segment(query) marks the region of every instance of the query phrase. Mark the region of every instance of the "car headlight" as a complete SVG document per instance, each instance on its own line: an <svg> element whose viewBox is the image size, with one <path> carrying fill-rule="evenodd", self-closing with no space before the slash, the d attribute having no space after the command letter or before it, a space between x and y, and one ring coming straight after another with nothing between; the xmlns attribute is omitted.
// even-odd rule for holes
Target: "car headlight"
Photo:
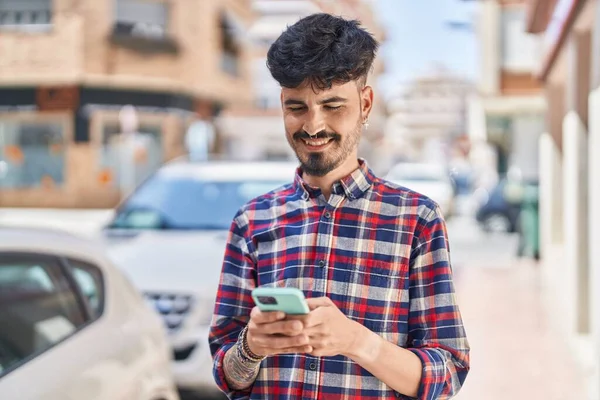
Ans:
<svg viewBox="0 0 600 400"><path fill-rule="evenodd" d="M172 294L162 293L143 293L148 305L162 316L165 325L170 333L177 331L182 325L192 310L193 309L194 301L193 297L189 295Z"/></svg>

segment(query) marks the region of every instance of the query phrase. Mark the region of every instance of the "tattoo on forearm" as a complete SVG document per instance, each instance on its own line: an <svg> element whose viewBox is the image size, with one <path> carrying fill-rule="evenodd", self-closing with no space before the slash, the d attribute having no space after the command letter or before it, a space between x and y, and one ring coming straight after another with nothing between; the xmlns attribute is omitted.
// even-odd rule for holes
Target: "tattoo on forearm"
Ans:
<svg viewBox="0 0 600 400"><path fill-rule="evenodd" d="M227 382L233 388L237 390L242 390L251 386L254 382L260 370L260 362L254 363L250 363L241 359L238 354L237 348L238 344L236 344L225 353L224 362L224 370Z"/></svg>

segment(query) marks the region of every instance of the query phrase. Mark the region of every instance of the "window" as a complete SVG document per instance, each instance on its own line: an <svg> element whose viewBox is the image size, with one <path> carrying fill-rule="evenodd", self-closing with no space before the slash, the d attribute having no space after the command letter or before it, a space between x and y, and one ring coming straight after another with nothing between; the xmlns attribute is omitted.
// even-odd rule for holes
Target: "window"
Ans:
<svg viewBox="0 0 600 400"><path fill-rule="evenodd" d="M165 2L153 0L116 0L116 14L115 18L116 22L116 29L118 33L146 38L162 39L166 36L168 21L168 7Z"/></svg>
<svg viewBox="0 0 600 400"><path fill-rule="evenodd" d="M41 26L47 26L51 24L52 16L52 7L51 0L0 0L0 27L23 27L34 29Z"/></svg>
<svg viewBox="0 0 600 400"><path fill-rule="evenodd" d="M170 37L168 32L169 10L169 5L166 0L113 0L115 5L115 21L112 32L110 36L110 41L117 45L125 47L138 52L147 53L168 53L175 54L180 50L177 42Z"/></svg>
<svg viewBox="0 0 600 400"><path fill-rule="evenodd" d="M108 174L107 181L115 187L128 190L139 184L151 174L159 168L163 161L162 143L161 136L162 129L160 125L142 124L137 131L129 141L124 142L118 123L110 124L103 125L101 154L100 158L100 169L103 173ZM129 165L134 167L128 169Z"/></svg>
<svg viewBox="0 0 600 400"><path fill-rule="evenodd" d="M65 148L64 125L59 122L22 122L15 120L0 120L0 188L24 188L45 186L50 187L64 184L65 154Z"/></svg>
<svg viewBox="0 0 600 400"><path fill-rule="evenodd" d="M504 69L518 72L529 72L534 70L537 66L539 62L541 49L539 39L534 35L526 33L525 25L526 21L525 9L520 8L508 8L503 11L501 23L502 25L502 66Z"/></svg>
<svg viewBox="0 0 600 400"><path fill-rule="evenodd" d="M69 259L68 263L74 278L89 308L91 318L94 319L98 318L102 314L104 303L104 291L102 277L100 270L92 265L81 261Z"/></svg>
<svg viewBox="0 0 600 400"><path fill-rule="evenodd" d="M220 21L221 41L222 50L221 59L221 67L223 71L231 75L235 76L239 75L239 49L236 36L236 27L231 18L224 14L223 14Z"/></svg>
<svg viewBox="0 0 600 400"><path fill-rule="evenodd" d="M52 257L45 257L34 255L0 254L0 327L0 374L7 372L55 345L72 334L88 320L76 293L70 285L58 260Z"/></svg>

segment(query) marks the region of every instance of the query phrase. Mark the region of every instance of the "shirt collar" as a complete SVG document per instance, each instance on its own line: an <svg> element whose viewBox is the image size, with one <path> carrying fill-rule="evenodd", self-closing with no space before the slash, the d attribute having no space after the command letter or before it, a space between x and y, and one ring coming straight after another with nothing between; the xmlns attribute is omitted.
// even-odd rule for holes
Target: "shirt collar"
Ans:
<svg viewBox="0 0 600 400"><path fill-rule="evenodd" d="M374 181L375 177L373 173L368 166L366 160L359 158L359 167L349 175L334 183L332 187L332 193L345 196L351 199L356 199L362 197L371 187ZM294 185L298 193L306 200L311 197L316 197L321 193L320 189L313 187L306 183L302 177L302 168L298 167L295 174Z"/></svg>

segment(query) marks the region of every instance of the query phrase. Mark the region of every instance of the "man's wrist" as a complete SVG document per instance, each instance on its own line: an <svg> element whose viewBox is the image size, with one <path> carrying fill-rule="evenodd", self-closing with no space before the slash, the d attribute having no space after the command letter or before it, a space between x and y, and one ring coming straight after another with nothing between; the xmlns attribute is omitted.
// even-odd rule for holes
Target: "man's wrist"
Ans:
<svg viewBox="0 0 600 400"><path fill-rule="evenodd" d="M345 355L356 362L359 360L367 361L376 359L378 357L383 338L382 338L377 334L373 332L358 322L351 320L352 341Z"/></svg>
<svg viewBox="0 0 600 400"><path fill-rule="evenodd" d="M236 345L240 354L240 356L249 362L259 363L267 357L254 352L250 347L248 341L248 327L246 326L242 331L239 336Z"/></svg>

